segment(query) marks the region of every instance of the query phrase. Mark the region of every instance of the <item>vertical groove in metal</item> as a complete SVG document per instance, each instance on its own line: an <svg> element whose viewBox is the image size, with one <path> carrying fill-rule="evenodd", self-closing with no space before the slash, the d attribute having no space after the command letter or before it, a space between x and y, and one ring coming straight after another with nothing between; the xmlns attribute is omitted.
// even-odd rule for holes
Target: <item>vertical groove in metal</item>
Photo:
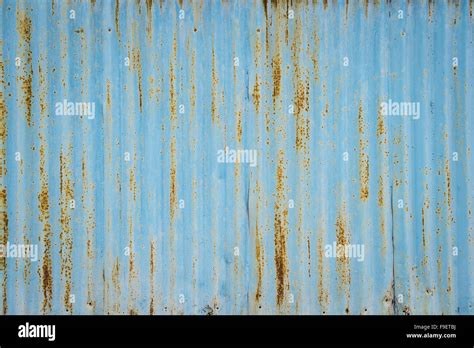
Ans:
<svg viewBox="0 0 474 348"><path fill-rule="evenodd" d="M474 57L473 1L246 1L24 1L0 0L0 242L6 257L0 258L0 311L4 314L286 314L474 314L473 157L472 153ZM11 254L16 247L38 246L38 259ZM219 157L225 149L247 155L240 161ZM354 254L337 254L339 246L353 247ZM68 105L91 106L90 113L74 107L68 116Z"/></svg>

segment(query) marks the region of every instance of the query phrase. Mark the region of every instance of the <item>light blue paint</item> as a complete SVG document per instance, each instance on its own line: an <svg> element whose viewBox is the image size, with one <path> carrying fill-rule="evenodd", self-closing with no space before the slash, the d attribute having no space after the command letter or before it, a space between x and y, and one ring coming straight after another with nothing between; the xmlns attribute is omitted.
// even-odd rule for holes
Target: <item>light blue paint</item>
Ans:
<svg viewBox="0 0 474 348"><path fill-rule="evenodd" d="M44 257L43 224L39 220L38 195L40 191L40 133L44 139L52 237L52 309L43 310L42 261L29 265L22 259L9 259L0 284L6 284L6 309L0 300L0 309L8 314L67 314L64 298L68 281L61 262L60 152L68 154L76 208L69 211L72 233L71 292L75 297L72 314L136 313L183 314L345 314L473 314L473 185L473 20L469 1L371 2L366 9L363 2L318 2L271 5L260 2L153 2L150 14L145 2L120 1L118 12L115 2L5 1L1 2L0 49L4 73L0 89L5 99L8 136L0 145L6 152L7 175L0 178L0 186L7 189L9 242L37 242ZM288 282L281 307L277 303L274 229L278 151L285 153L286 199L294 199L294 209L288 209ZM318 257L319 251L336 240L337 218L345 220L351 243L365 245L364 262L350 259L345 283L335 258ZM26 12L32 23L30 46L32 59L32 126L27 126L21 87L22 67L15 67L15 56L26 60L25 42L16 30L19 12ZM309 80L308 109L300 114L310 124L306 152L296 149L297 118L287 112L296 94L296 61L302 82ZM388 100L421 103L420 120L392 116L383 117L385 133L377 135L379 102ZM54 115L54 104L63 99L96 103L96 118ZM258 165L217 163L217 150L226 148L258 150ZM369 160L368 199L362 202L359 163L361 140ZM171 220L170 197L173 140L176 145L176 219ZM272 61L279 51L281 58L281 92L273 104ZM259 262L256 255L257 227L261 236L262 272L260 287L262 297L257 301ZM43 89L47 100L46 117L40 122L40 96ZM260 105L257 113L253 93L258 74ZM358 132L359 102L363 111L364 134ZM130 259L123 250L132 245L134 275L130 273ZM154 243L154 273L150 275L150 243ZM242 137L240 144L237 135L239 110L241 114ZM141 78L133 58L140 51ZM213 90L218 121L212 122ZM171 102L175 102L176 120L170 119ZM15 158L15 152L23 154L22 170ZM217 82L212 82L213 50ZM39 68L45 73L47 87L40 80ZM452 58L457 56L459 64L454 74ZM397 209L398 199L403 199L406 209ZM286 19L287 10L294 10L294 19ZM107 85L110 89L111 107L107 106ZM300 42L295 39L298 24L301 28ZM124 161L124 152L130 152L131 162ZM93 257L86 253L89 238ZM75 20L69 18L69 10L75 10ZM453 152L458 152L458 161L452 161ZM239 57L239 66L234 68L234 58ZM379 204L380 183L383 203ZM181 103L186 113L178 113ZM256 39L261 51L257 56Z"/></svg>

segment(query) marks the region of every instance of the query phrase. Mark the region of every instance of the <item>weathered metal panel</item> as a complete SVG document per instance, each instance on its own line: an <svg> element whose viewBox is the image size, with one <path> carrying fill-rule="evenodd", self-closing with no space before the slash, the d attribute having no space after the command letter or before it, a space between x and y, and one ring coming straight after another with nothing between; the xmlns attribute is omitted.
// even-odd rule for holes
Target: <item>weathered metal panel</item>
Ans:
<svg viewBox="0 0 474 348"><path fill-rule="evenodd" d="M5 314L112 314L116 313L163 314L474 314L473 143L474 55L472 1L120 1L0 1L1 14L0 37L0 223L3 245L9 247L0 267L1 312ZM227 147L246 157L219 157ZM12 254L21 245L33 245L23 257ZM337 246L352 246L351 254L337 254ZM34 246L38 246L38 261L34 257Z"/></svg>

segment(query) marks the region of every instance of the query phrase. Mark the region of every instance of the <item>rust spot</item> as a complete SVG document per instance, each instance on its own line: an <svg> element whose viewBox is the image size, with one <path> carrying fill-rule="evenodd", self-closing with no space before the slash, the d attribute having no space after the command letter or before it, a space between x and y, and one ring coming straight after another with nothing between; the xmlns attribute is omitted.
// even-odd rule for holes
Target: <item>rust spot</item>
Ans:
<svg viewBox="0 0 474 348"><path fill-rule="evenodd" d="M0 90L0 141L2 144L2 150L5 145L8 132L7 127L7 112L8 112L3 91L5 87L4 74L4 65L3 61L0 61L0 84L2 87ZM5 162L5 158L2 153L2 162ZM3 170L1 170L0 173L3 177Z"/></svg>
<svg viewBox="0 0 474 348"><path fill-rule="evenodd" d="M346 211L345 204L343 204L337 216L336 221L336 245L341 246L345 246L349 245L350 241L350 233L348 224L347 220L347 215ZM343 288L344 286L346 290L347 302L349 302L350 292L349 294L351 280L350 273L350 265L349 258L344 254L336 259L336 269Z"/></svg>
<svg viewBox="0 0 474 348"><path fill-rule="evenodd" d="M155 246L153 241L151 241L150 244L150 299L149 312L151 316L155 313L154 296L154 283L155 263Z"/></svg>
<svg viewBox="0 0 474 348"><path fill-rule="evenodd" d="M366 154L367 141L364 137L364 129L365 127L363 114L362 101L360 101L358 111L358 126L360 139L359 142L360 147L359 160L359 169L360 191L360 199L365 202L369 196L369 158L367 152Z"/></svg>
<svg viewBox="0 0 474 348"><path fill-rule="evenodd" d="M172 224L174 222L175 214L177 206L177 189L176 166L176 138L173 136L171 143L171 149L170 147L171 155L170 178L170 198L169 196L170 204L170 219Z"/></svg>
<svg viewBox="0 0 474 348"><path fill-rule="evenodd" d="M384 203L384 189L383 180L382 176L379 176L379 183L378 200L378 205L379 207L383 207Z"/></svg>
<svg viewBox="0 0 474 348"><path fill-rule="evenodd" d="M348 18L349 2L349 0L345 0L345 17L347 23Z"/></svg>
<svg viewBox="0 0 474 348"><path fill-rule="evenodd" d="M152 10L153 0L146 0L147 16L147 24L146 29L147 37L150 43L151 43L152 39L153 29L153 14Z"/></svg>
<svg viewBox="0 0 474 348"><path fill-rule="evenodd" d="M107 111L110 111L111 109L111 86L110 81L111 80L107 79L106 88L106 105Z"/></svg>
<svg viewBox="0 0 474 348"><path fill-rule="evenodd" d="M143 108L143 97L142 76L142 67L140 50L139 48L135 48L132 52L132 60L134 69L136 69L138 76L138 84L139 100L139 104L140 112L142 112Z"/></svg>
<svg viewBox="0 0 474 348"><path fill-rule="evenodd" d="M446 289L446 290L448 293L451 292L452 288L452 274L451 267L448 266L447 275L447 279L448 285Z"/></svg>
<svg viewBox="0 0 474 348"><path fill-rule="evenodd" d="M74 199L74 188L71 179L72 175L69 166L68 156L65 156L61 147L60 154L60 222L61 226L60 239L60 248L59 252L60 256L60 261L61 275L65 282L63 302L67 312L72 312L72 304L70 300L70 296L72 287L72 251L73 245L72 238L71 219L69 211L69 206L72 199Z"/></svg>
<svg viewBox="0 0 474 348"><path fill-rule="evenodd" d="M1 242L4 246L8 241L9 234L8 223L7 198L7 191L6 187L2 187L0 191L0 232ZM7 273L6 270L3 274L2 290L3 308L3 314L6 314L8 310L7 295ZM0 258L0 270L6 269L6 265L7 263L6 258Z"/></svg>
<svg viewBox="0 0 474 348"><path fill-rule="evenodd" d="M263 6L264 10L265 18L268 19L268 11L267 13L268 9L267 11L268 4L268 0L263 0Z"/></svg>
<svg viewBox="0 0 474 348"><path fill-rule="evenodd" d="M318 253L318 300L321 307L324 311L327 306L329 298L328 294L324 288L324 262L323 264L324 256L324 249L322 233L320 233L318 239L318 249L317 247Z"/></svg>
<svg viewBox="0 0 474 348"><path fill-rule="evenodd" d="M40 178L41 184L40 191L38 195L39 220L43 223L43 238L44 250L42 260L42 277L43 299L42 308L43 312L50 312L52 305L52 260L51 241L52 237L51 226L49 220L50 215L49 210L50 205L49 202L49 192L46 170L45 172L44 144L40 144Z"/></svg>
<svg viewBox="0 0 474 348"><path fill-rule="evenodd" d="M425 227L425 208L423 205L422 210L422 241L423 247L424 249L426 248L426 244Z"/></svg>
<svg viewBox="0 0 474 348"><path fill-rule="evenodd" d="M314 50L311 57L313 64L313 70L314 78L315 82L318 82L320 77L319 74L319 53L320 39L318 35L316 30L315 29L314 36L314 46L315 44Z"/></svg>
<svg viewBox="0 0 474 348"><path fill-rule="evenodd" d="M32 105L33 97L32 84L33 74L32 57L31 46L32 24L31 18L26 13L18 12L17 15L17 31L19 35L19 40L21 44L22 55L27 57L22 61L23 73L18 78L21 82L21 87L23 103L24 103L27 123L29 127L32 125Z"/></svg>
<svg viewBox="0 0 474 348"><path fill-rule="evenodd" d="M219 84L219 79L217 73L216 62L214 45L213 43L212 50L212 75L211 102L211 115L212 123L218 122L219 120L218 108L217 103L217 97L218 93L217 91L217 87Z"/></svg>
<svg viewBox="0 0 474 348"><path fill-rule="evenodd" d="M116 0L115 7L115 27L118 38L120 41L120 26L119 22L120 16L120 7L119 0Z"/></svg>
<svg viewBox="0 0 474 348"><path fill-rule="evenodd" d="M451 177L449 164L449 160L447 158L445 161L445 165L446 185L446 191L445 195L447 203L449 213L448 220L449 223L454 221L454 217L453 216L451 202L452 202L451 183Z"/></svg>
<svg viewBox="0 0 474 348"><path fill-rule="evenodd" d="M131 217L129 217L128 225L129 231L129 242L128 246L129 250L129 261L128 265L129 277L128 276L129 297L128 310L131 315L136 314L136 310L133 308L133 304L132 300L134 299L135 295L135 291L134 284L136 276L135 267L135 255L133 251L133 221Z"/></svg>
<svg viewBox="0 0 474 348"><path fill-rule="evenodd" d="M242 126L242 112L240 111L238 111L235 113L236 117L236 126L237 140L240 144L242 141L242 135L243 131ZM238 168L238 166L235 167Z"/></svg>
<svg viewBox="0 0 474 348"><path fill-rule="evenodd" d="M121 292L120 291L120 283L121 285L120 278L120 265L118 257L117 257L114 263L112 270L112 282L114 286L117 293Z"/></svg>
<svg viewBox="0 0 474 348"><path fill-rule="evenodd" d="M278 308L283 305L286 296L286 292L289 290L288 273L288 260L287 249L288 227L288 210L286 202L286 187L285 164L284 152L281 150L279 151L276 178L276 197L274 209L274 238L276 278L276 300Z"/></svg>
<svg viewBox="0 0 474 348"><path fill-rule="evenodd" d="M257 73L256 75L255 84L254 86L252 95L254 104L256 111L257 115L258 114L260 106L260 90L259 77Z"/></svg>
<svg viewBox="0 0 474 348"><path fill-rule="evenodd" d="M386 137L384 137L386 135L386 131L384 121L384 116L381 108L379 108L377 118L377 122L376 133L377 137L383 137L383 141L386 143ZM380 139L379 142L380 145L382 143L382 139Z"/></svg>
<svg viewBox="0 0 474 348"><path fill-rule="evenodd" d="M311 246L310 239L311 238L307 237L307 244L308 260L308 276L311 277Z"/></svg>
<svg viewBox="0 0 474 348"><path fill-rule="evenodd" d="M264 251L262 237L261 233L259 229L259 200L257 200L256 207L256 228L255 232L256 244L255 243L256 250L257 276L257 284L256 288L255 299L257 303L260 301L262 294L262 285L264 269ZM260 193L260 187L257 181L256 189L259 195Z"/></svg>
<svg viewBox="0 0 474 348"><path fill-rule="evenodd" d="M328 0L323 0L323 6L324 10L326 10L328 6Z"/></svg>
<svg viewBox="0 0 474 348"><path fill-rule="evenodd" d="M129 185L130 191L133 195L133 200L136 201L137 186L136 181L135 172L134 168L131 168L130 171Z"/></svg>
<svg viewBox="0 0 474 348"><path fill-rule="evenodd" d="M310 119L301 114L303 110L309 112L309 81L298 80L297 85L295 99L295 107L296 127L295 146L297 150L307 150L307 144L310 139Z"/></svg>
<svg viewBox="0 0 474 348"><path fill-rule="evenodd" d="M172 129L173 131L176 127L177 114L176 111L177 104L175 86L176 77L175 74L175 67L177 56L177 39L175 33L173 40L173 52L170 58L169 68L170 82L169 80L170 88L170 101L169 99L170 105L170 119L172 122Z"/></svg>
<svg viewBox="0 0 474 348"><path fill-rule="evenodd" d="M276 100L280 94L281 82L281 57L279 52L278 51L274 57L273 57L272 62L272 66L273 88L273 94L272 92L273 100L273 104L276 105Z"/></svg>

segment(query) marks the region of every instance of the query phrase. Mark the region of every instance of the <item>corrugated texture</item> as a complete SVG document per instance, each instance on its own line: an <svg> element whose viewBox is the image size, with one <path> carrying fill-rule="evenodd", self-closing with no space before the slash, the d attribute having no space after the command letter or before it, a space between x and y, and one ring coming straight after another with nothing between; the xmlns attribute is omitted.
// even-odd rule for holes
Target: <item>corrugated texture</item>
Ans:
<svg viewBox="0 0 474 348"><path fill-rule="evenodd" d="M473 1L231 1L0 1L1 14L0 37L0 225L4 243L39 245L39 259L5 257L0 268L0 311L5 314L112 314L116 313L161 314L474 314L473 146L474 53ZM258 163L219 163L217 151L225 149L256 151ZM57 104L65 101L94 103L95 115L60 115ZM387 115L379 105L391 101L395 103L419 102L419 115ZM364 246L364 255L333 257L327 250L332 244Z"/></svg>

